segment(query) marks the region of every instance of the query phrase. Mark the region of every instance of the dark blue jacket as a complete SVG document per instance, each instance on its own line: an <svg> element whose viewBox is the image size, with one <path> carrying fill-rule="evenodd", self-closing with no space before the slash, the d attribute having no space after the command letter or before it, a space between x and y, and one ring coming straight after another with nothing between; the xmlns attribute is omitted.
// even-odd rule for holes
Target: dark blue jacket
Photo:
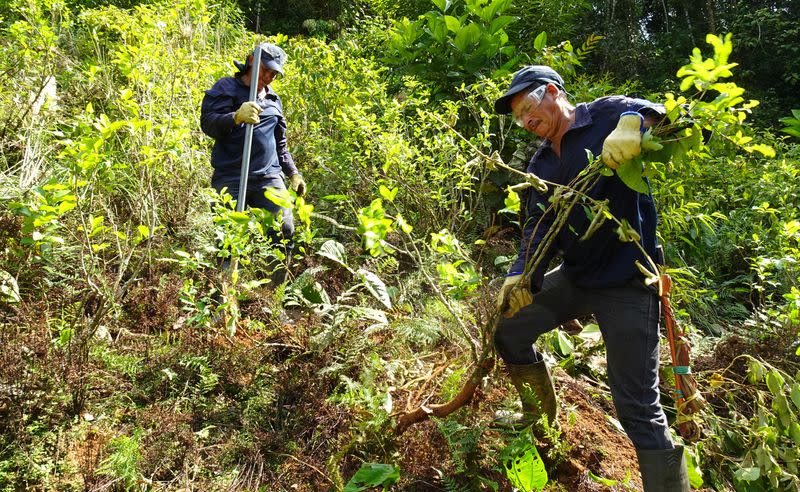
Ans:
<svg viewBox="0 0 800 492"><path fill-rule="evenodd" d="M644 265L648 264L635 244L620 241L615 230L617 226L609 220L586 241L578 241L591 223L583 209L579 204L573 210L552 247L531 277L531 287L534 292L540 289L549 262L559 250L563 255L562 269L578 286L592 288L623 286L640 274L634 262L638 260ZM569 184L588 164L586 148L595 156L600 156L604 140L615 128L621 114L626 111L663 114L663 108L646 100L612 96L577 105L574 123L562 138L560 159L553 150L549 140L545 140L529 162L527 170L545 180L561 184ZM642 245L652 259L656 259L656 235L657 215L652 196L636 192L627 186L615 175L602 176L588 194L596 200L608 199L610 211L617 219L626 219L640 235ZM549 204L548 199L553 190L551 186L546 194L541 194L532 188L527 202L527 215L518 258L510 270L510 274L523 272L530 253L534 253L554 221L554 212L543 213Z"/></svg>
<svg viewBox="0 0 800 492"><path fill-rule="evenodd" d="M212 182L219 182L239 178L241 169L246 124L234 124L233 114L243 103L249 100L250 89L237 78L225 77L216 82L213 87L205 92L201 109L201 127L204 133L216 140L211 155L211 163L214 169ZM271 177L280 176L282 171L286 176L297 175L298 171L288 150L286 136L286 123L280 97L268 87L256 101L261 106L260 121L254 128L249 169L249 177Z"/></svg>

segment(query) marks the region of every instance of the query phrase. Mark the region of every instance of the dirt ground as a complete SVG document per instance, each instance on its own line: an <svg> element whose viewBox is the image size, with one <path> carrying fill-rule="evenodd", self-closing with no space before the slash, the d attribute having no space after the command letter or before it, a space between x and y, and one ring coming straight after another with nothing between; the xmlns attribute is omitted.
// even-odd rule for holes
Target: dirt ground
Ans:
<svg viewBox="0 0 800 492"><path fill-rule="evenodd" d="M555 377L560 406L559 420L568 452L565 459L554 465L545 457L551 484L544 490L562 490L578 492L629 491L642 489L635 451L625 434L612 423L614 414L613 405L587 383L573 378L560 371ZM446 441L434 422L428 421L416 425L404 433L401 448L402 459L401 466L403 475L416 477L413 484L401 490L426 491L444 491L435 471L447 472L446 465L450 455ZM480 418L491 419L493 411L506 396L506 390L499 381L495 381L488 393L476 396L483 401L473 404L470 410L487 413ZM500 482L502 490L509 485L505 478L498 474L492 478ZM602 479L614 485L601 483Z"/></svg>

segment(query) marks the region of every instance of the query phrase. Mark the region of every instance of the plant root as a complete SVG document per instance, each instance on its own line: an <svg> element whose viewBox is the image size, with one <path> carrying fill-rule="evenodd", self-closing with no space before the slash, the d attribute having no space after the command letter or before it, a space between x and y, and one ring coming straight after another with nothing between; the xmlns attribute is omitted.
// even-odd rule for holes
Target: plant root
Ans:
<svg viewBox="0 0 800 492"><path fill-rule="evenodd" d="M400 435L412 425L428 419L431 415L441 418L450 414L469 403L472 399L476 390L480 384L481 380L489 374L494 367L494 358L488 357L480 362L474 369L470 376L456 396L449 401L443 404L433 405L428 406L422 405L413 410L404 413L399 417L397 426L395 428L395 434Z"/></svg>

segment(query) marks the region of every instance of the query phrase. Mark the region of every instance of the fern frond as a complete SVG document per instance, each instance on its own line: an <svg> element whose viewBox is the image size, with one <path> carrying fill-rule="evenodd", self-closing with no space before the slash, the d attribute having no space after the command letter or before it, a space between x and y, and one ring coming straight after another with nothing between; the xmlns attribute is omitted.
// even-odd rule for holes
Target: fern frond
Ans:
<svg viewBox="0 0 800 492"><path fill-rule="evenodd" d="M596 47L599 42L604 38L604 36L591 33L581 47L576 50L576 56L579 61L583 61Z"/></svg>

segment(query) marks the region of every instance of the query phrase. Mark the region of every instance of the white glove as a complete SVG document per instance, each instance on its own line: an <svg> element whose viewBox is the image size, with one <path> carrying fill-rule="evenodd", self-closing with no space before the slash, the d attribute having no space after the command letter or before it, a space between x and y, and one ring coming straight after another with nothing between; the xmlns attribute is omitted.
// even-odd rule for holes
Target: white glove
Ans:
<svg viewBox="0 0 800 492"><path fill-rule="evenodd" d="M496 306L502 313L504 317L509 318L514 316L519 310L532 303L533 298L529 288L522 282L523 276L520 274L507 277L497 296Z"/></svg>
<svg viewBox="0 0 800 492"><path fill-rule="evenodd" d="M631 112L626 112L621 115L617 126L605 140L602 149L602 158L605 165L612 169L616 169L623 163L639 155L641 151L641 130L643 119L642 114Z"/></svg>

